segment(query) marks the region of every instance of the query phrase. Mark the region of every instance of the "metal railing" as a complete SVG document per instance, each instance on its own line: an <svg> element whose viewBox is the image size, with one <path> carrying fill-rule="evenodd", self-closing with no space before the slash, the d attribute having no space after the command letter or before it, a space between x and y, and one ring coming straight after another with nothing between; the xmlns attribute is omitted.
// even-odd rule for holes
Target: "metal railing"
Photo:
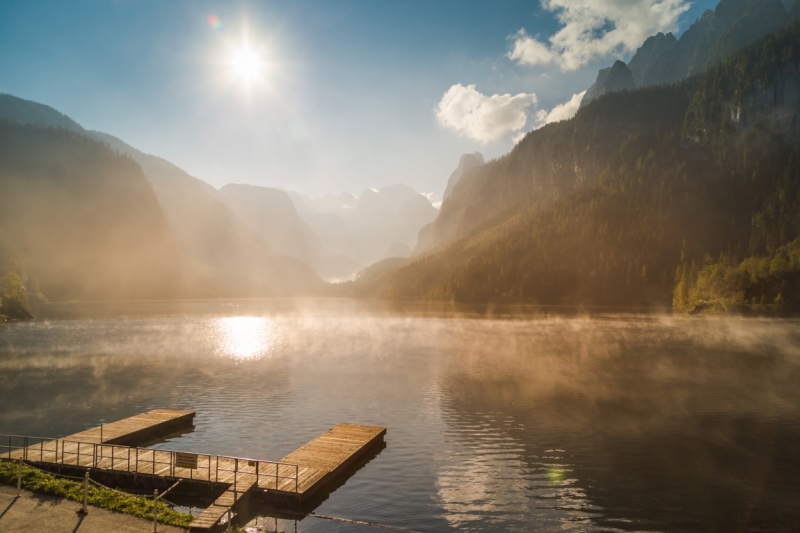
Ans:
<svg viewBox="0 0 800 533"><path fill-rule="evenodd" d="M294 464L229 456L216 456L186 452L131 447L111 444L103 444L73 440L0 434L0 459L25 461L35 463L44 463L190 480L236 484L242 476L254 481L257 488L299 494L299 466ZM181 454L197 458L194 467L180 466L176 456Z"/></svg>
<svg viewBox="0 0 800 533"><path fill-rule="evenodd" d="M255 477L256 486L263 489L299 493L299 465L294 464L259 460L229 456L216 456L216 478L219 478L219 472L227 473L226 480L232 474L234 486L237 482L240 475Z"/></svg>

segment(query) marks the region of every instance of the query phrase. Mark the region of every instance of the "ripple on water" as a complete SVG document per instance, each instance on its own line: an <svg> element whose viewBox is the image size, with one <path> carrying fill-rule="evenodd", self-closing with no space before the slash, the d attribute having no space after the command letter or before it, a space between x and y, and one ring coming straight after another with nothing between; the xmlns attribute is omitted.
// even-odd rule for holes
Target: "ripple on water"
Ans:
<svg viewBox="0 0 800 533"><path fill-rule="evenodd" d="M423 531L577 531L786 529L799 522L800 481L800 336L796 321L696 320L644 317L559 318L522 316L504 319L367 312L353 304L319 303L309 312L285 304L242 302L216 313L207 302L194 314L186 303L178 313L115 312L114 316L85 316L0 326L1 432L60 435L156 407L196 409L195 430L157 447L277 460L342 420L388 426L387 447L319 506L319 513L373 521ZM363 527L306 518L297 525L300 531L362 531ZM278 520L278 531L294 531L295 522ZM259 526L276 525L273 517L259 517Z"/></svg>

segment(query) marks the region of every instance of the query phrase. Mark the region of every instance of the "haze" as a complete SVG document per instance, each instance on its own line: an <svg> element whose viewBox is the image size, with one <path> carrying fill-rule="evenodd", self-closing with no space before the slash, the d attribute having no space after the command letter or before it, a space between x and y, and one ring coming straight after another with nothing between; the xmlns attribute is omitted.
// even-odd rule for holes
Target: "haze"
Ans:
<svg viewBox="0 0 800 533"><path fill-rule="evenodd" d="M315 197L404 183L440 202L449 175L462 154L481 151L487 160L509 151L518 136L542 123L545 115L591 85L598 69L618 59L627 60L646 37L658 31L681 32L715 1L666 0L660 10L626 8L628 1L587 3L581 12L565 9L561 2L422 2L378 3L366 1L248 2L171 1L116 1L102 2L4 2L0 9L0 91L55 107L86 128L111 134L144 152L160 156L217 188L232 182L290 189ZM591 30L597 16L620 28L616 34L570 42L564 36ZM550 44L550 56L532 56L531 36ZM437 117L437 108L450 89L450 105Z"/></svg>

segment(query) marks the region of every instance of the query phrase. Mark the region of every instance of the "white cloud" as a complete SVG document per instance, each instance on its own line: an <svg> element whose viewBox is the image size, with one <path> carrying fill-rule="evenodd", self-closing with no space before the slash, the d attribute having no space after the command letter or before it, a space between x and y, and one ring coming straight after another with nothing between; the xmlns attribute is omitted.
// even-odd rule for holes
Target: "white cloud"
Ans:
<svg viewBox="0 0 800 533"><path fill-rule="evenodd" d="M541 110L536 113L536 129L550 123L570 119L576 114L580 106L581 101L586 91L573 95L570 100L556 106L549 111Z"/></svg>
<svg viewBox="0 0 800 533"><path fill-rule="evenodd" d="M476 90L474 85L465 86L458 84L452 86L443 96L436 108L435 114L441 125L468 137L485 143L499 139L508 133L521 130L526 125L528 108L537 102L536 94L521 93L513 96L509 94L487 96Z"/></svg>
<svg viewBox="0 0 800 533"><path fill-rule="evenodd" d="M432 206L437 209L440 209L442 204L442 201L438 201L433 203L432 202Z"/></svg>
<svg viewBox="0 0 800 533"><path fill-rule="evenodd" d="M508 57L522 64L531 66L555 63L564 71L577 69L594 59L632 51L639 47L646 38L657 33L677 30L678 18L691 7L688 0L542 0L542 7L554 14L562 27L545 42L528 35L523 29L511 37L513 45Z"/></svg>

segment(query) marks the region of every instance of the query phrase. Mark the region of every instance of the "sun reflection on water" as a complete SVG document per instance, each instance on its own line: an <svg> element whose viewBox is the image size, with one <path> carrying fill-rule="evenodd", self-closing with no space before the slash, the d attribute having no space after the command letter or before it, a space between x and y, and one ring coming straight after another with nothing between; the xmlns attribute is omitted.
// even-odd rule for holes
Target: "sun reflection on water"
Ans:
<svg viewBox="0 0 800 533"><path fill-rule="evenodd" d="M216 352L220 355L239 361L249 361L258 360L272 354L278 345L280 338L278 325L274 319L267 317L255 317L241 316L239 317L221 317L213 320L212 327L212 337Z"/></svg>

